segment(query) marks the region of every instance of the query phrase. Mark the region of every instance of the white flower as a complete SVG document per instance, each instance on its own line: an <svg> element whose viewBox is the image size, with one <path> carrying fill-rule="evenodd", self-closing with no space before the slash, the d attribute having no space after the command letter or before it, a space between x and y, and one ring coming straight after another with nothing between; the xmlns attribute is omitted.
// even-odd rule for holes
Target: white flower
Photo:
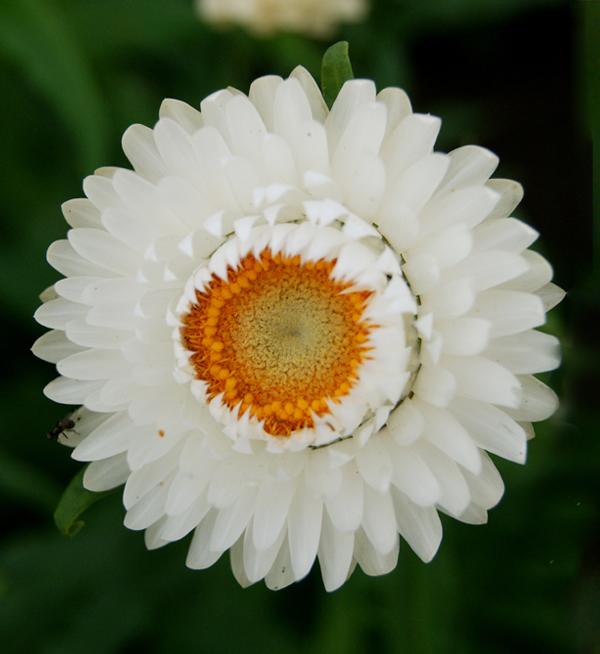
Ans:
<svg viewBox="0 0 600 654"><path fill-rule="evenodd" d="M124 484L125 526L146 530L147 547L155 548L194 532L186 564L206 569L230 548L234 574L243 586L264 578L269 588L280 588L306 575L318 555L325 587L330 591L342 585L358 563L368 575L383 574L395 568L400 534L425 562L434 556L442 536L438 509L467 523L482 524L503 493L503 483L486 451L523 464L532 422L546 419L556 408L555 394L531 374L556 368L560 360L556 338L535 330L564 293L551 283L552 268L530 247L537 232L509 215L523 195L517 182L489 178L499 161L491 152L471 145L446 154L431 152L441 123L437 117L412 113L406 93L391 87L377 94L373 82L361 79L346 83L329 113L314 80L300 67L286 80L272 76L255 80L248 96L232 90L219 91L202 102L200 112L176 100L165 100L154 130L135 124L124 134L123 147L136 172L105 167L83 181L87 198L65 202L64 215L72 230L48 249L48 262L65 276L47 292L35 318L51 330L35 342L34 353L57 365L60 376L45 388L46 395L57 402L84 406L75 413L76 426L62 442L75 447L72 458L90 463L83 483L96 492Z"/></svg>
<svg viewBox="0 0 600 654"><path fill-rule="evenodd" d="M292 31L318 36L327 36L340 23L357 21L364 17L367 7L367 0L196 0L197 9L201 17L209 23L222 24L239 24L257 33L266 34L282 31Z"/></svg>

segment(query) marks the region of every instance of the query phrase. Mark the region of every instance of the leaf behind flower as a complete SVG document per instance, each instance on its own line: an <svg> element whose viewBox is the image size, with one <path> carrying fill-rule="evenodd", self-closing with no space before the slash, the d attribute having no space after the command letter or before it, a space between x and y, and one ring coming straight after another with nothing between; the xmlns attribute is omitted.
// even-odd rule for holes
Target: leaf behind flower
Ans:
<svg viewBox="0 0 600 654"><path fill-rule="evenodd" d="M75 536L84 526L85 522L79 518L88 508L100 500L114 493L116 489L102 492L92 492L84 488L83 483L85 468L81 468L79 472L75 475L66 488L59 501L54 513L54 520L58 529L64 536L71 537Z"/></svg>
<svg viewBox="0 0 600 654"><path fill-rule="evenodd" d="M328 48L323 57L321 71L321 85L324 98L330 109L343 85L347 81L353 79L354 76L349 56L349 44L345 41L341 41Z"/></svg>

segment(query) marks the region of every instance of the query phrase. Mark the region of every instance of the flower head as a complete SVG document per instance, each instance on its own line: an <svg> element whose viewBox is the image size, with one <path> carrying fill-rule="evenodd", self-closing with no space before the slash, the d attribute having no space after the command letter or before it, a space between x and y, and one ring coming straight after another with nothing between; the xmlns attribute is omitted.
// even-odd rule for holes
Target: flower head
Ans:
<svg viewBox="0 0 600 654"><path fill-rule="evenodd" d="M78 405L75 430L66 441L76 460L90 462L83 483L97 492L124 484L125 525L146 531L147 547L156 548L194 532L186 564L205 569L230 548L233 573L244 586L264 578L270 588L280 588L306 575L318 556L326 589L339 588L358 564L368 574L384 574L396 565L400 534L425 562L433 558L442 537L438 509L468 523L482 523L503 493L503 484L487 452L523 463L532 422L547 418L557 407L554 393L531 375L559 365L557 339L536 330L563 294L551 281L552 269L541 256L527 249L538 234L510 214L523 195L519 183L490 178L499 160L490 151L470 145L446 154L432 152L441 121L412 112L406 93L392 87L378 93L368 80L347 81L329 112L313 79L300 67L286 80L271 76L255 80L248 96L226 89L203 100L200 112L179 101L165 100L155 129L134 125L124 134L123 147L135 170L102 169L84 180L85 198L64 203L69 238L50 245L48 260L64 277L47 292L35 318L51 330L34 345L35 354L56 364L60 375L44 389L51 400Z"/></svg>
<svg viewBox="0 0 600 654"><path fill-rule="evenodd" d="M367 0L295 0L291 2L287 0L196 0L198 12L208 23L223 24L239 24L259 34L268 34L280 31L289 31L305 33L318 37L328 35L339 23L359 21L366 12Z"/></svg>

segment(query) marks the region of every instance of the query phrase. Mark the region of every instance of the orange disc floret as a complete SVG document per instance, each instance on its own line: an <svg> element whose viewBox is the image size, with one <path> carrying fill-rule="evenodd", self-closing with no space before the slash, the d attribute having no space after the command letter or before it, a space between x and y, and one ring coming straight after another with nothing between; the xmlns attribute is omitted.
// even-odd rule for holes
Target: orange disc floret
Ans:
<svg viewBox="0 0 600 654"><path fill-rule="evenodd" d="M314 427L314 417L330 413L330 403L337 403L352 390L358 378L358 367L368 356L370 331L375 327L364 319L364 310L371 293L367 291L352 291L350 283L333 279L331 273L336 263L335 259L303 262L299 256L287 256L281 253L274 254L267 248L257 256L248 253L235 268L229 268L226 281L215 275L202 292L196 291L196 302L182 320L181 337L197 377L206 382L209 400L221 394L223 402L241 415L246 412L262 422L266 432L275 436L289 436L293 431Z"/></svg>

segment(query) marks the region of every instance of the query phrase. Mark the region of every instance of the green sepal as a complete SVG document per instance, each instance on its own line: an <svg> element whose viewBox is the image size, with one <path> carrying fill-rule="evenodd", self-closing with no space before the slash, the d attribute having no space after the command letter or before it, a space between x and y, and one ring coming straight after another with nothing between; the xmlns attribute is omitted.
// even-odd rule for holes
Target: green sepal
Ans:
<svg viewBox="0 0 600 654"><path fill-rule="evenodd" d="M331 108L344 83L354 78L352 67L349 56L349 44L345 41L340 41L328 48L323 57L321 68L321 87L324 98L329 108Z"/></svg>
<svg viewBox="0 0 600 654"><path fill-rule="evenodd" d="M83 527L86 523L79 518L88 508L100 500L116 492L116 489L100 492L93 492L84 488L83 483L83 479L86 467L82 467L79 471L73 478L65 489L58 503L54 512L54 520L57 527L61 534L67 537L74 537Z"/></svg>

